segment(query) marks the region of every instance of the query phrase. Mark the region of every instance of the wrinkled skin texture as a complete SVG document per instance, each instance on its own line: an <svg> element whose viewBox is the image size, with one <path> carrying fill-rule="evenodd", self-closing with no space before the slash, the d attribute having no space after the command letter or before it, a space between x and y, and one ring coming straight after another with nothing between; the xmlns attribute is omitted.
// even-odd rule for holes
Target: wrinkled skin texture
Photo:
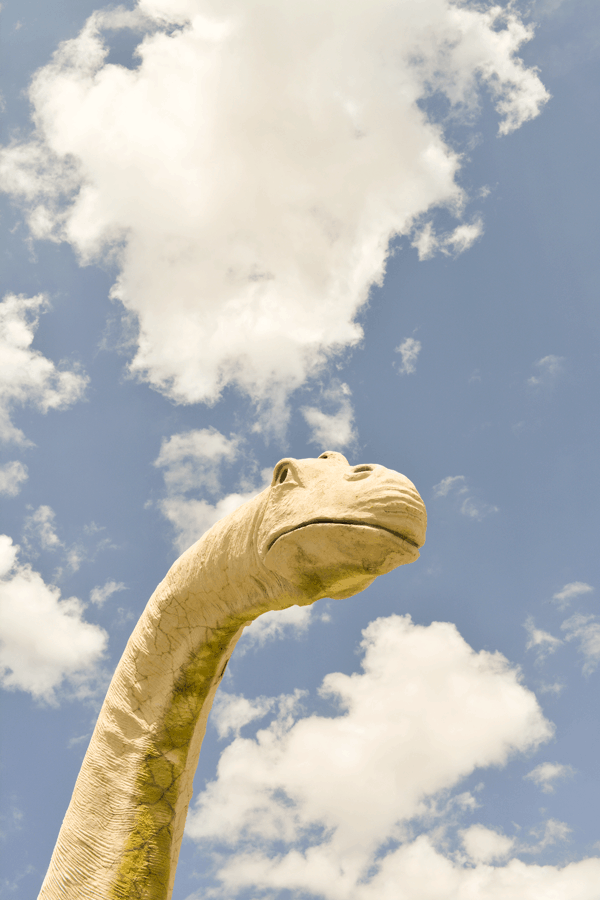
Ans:
<svg viewBox="0 0 600 900"><path fill-rule="evenodd" d="M418 493L408 478L380 466L351 466L341 454L328 451L317 459L283 460L275 467L271 487L218 523L178 559L151 598L128 643L109 688L68 808L39 898L45 900L168 900L171 896L177 862L200 749L211 705L228 661L244 628L265 611L310 604L325 596L343 599L365 588L376 576L417 558L425 538L426 512Z"/></svg>

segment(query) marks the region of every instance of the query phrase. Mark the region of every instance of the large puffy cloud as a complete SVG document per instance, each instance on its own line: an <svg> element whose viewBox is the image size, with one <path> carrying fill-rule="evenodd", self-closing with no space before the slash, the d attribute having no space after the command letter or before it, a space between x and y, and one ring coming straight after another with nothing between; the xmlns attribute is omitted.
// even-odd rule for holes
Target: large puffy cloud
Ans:
<svg viewBox="0 0 600 900"><path fill-rule="evenodd" d="M88 378L72 366L59 368L39 351L31 348L40 314L48 309L48 299L42 294L29 298L22 295L7 294L0 304L0 441L11 441L26 445L27 439L11 420L11 411L14 406L32 404L43 412L53 409L63 409L82 398ZM21 465L21 475L13 468L13 475L25 478L25 469Z"/></svg>
<svg viewBox="0 0 600 900"><path fill-rule="evenodd" d="M437 850L429 836L424 835L408 843L386 857L371 882L357 887L351 900L475 900L553 900L558 897L573 900L597 900L600 874L600 858L586 859L560 868L555 866L527 864L516 858L501 866L482 863L472 866L464 866L456 863Z"/></svg>
<svg viewBox="0 0 600 900"><path fill-rule="evenodd" d="M373 284L382 280L390 238L416 230L421 237L449 252L462 252L481 232L480 220L464 221L444 240L425 227L424 216L436 206L446 205L461 219L465 198L456 181L461 159L422 104L437 95L468 117L477 109L481 92L489 92L500 116L500 132L505 134L536 115L548 96L534 70L526 68L515 54L532 33L511 9L445 0L372 0L330 0L293 4L262 0L140 0L136 10L94 13L79 36L61 45L50 64L39 71L30 89L36 129L30 140L7 146L0 161L5 189L25 202L33 235L69 241L85 262L113 251L121 271L112 292L139 321L138 347L131 369L179 402L215 401L225 384L234 384L273 411L270 425L284 427L285 397L336 352L357 344L363 334L355 319ZM133 26L144 32L133 69L107 63L103 29Z"/></svg>
<svg viewBox="0 0 600 900"><path fill-rule="evenodd" d="M0 680L3 687L28 691L35 697L55 703L57 690L65 678L70 680L75 691L81 693L89 689L89 680L96 672L96 667L105 650L108 635L98 626L84 621L82 617L84 606L76 597L61 599L59 589L46 584L39 573L17 561L18 549L7 535L0 535Z"/></svg>
<svg viewBox="0 0 600 900"><path fill-rule="evenodd" d="M473 795L452 793L461 780L476 769L504 765L513 753L532 751L553 735L553 726L544 717L534 695L521 684L519 674L500 653L474 652L450 623L415 626L409 616L394 616L372 622L363 634L363 672L349 676L335 672L325 677L320 693L338 703L338 715L301 717L294 706L283 704L273 722L251 739L238 736L221 755L217 778L200 795L188 819L187 835L205 846L230 844L230 855L215 857L224 895L231 896L253 887L254 892L288 890L338 900L481 898L500 900L562 896L591 900L596 897L600 860L587 860L564 867L538 866L512 858L503 867L490 865L518 852L531 854L568 835L568 826L550 820L539 844L519 846L517 839L478 823L456 833L453 841L466 849L451 851L450 829L458 824L460 809L473 811L478 805ZM275 706L264 697L245 705L235 696L225 710L237 729ZM414 839L414 831L429 831Z"/></svg>

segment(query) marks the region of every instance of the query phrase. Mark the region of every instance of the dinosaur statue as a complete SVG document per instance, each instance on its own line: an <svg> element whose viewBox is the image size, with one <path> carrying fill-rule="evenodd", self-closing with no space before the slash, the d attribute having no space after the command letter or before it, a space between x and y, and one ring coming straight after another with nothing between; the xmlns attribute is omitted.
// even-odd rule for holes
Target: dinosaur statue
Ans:
<svg viewBox="0 0 600 900"><path fill-rule="evenodd" d="M216 524L176 561L149 601L127 645L108 690L68 808L38 900L170 900L193 780L211 705L229 659L244 628L265 611L310 604L323 597L346 598L366 588L378 575L415 560L425 539L426 509L413 484L400 474L377 465L350 466L342 454L327 451L317 459L284 459L275 466L271 487Z"/></svg>

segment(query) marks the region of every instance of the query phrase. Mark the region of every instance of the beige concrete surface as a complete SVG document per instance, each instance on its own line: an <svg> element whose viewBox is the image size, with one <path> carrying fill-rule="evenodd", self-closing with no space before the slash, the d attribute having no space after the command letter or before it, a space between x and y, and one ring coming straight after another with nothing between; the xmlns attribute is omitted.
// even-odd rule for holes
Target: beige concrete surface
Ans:
<svg viewBox="0 0 600 900"><path fill-rule="evenodd" d="M426 509L413 484L402 475L377 465L350 466L341 454L328 451L316 459L284 459L275 467L271 487L216 524L177 560L152 596L129 641L111 683L79 775L40 894L42 900L168 900L171 894L193 781L210 708L227 663L244 627L265 611L310 604L323 597L346 598L364 589L379 575L417 559L425 539Z"/></svg>

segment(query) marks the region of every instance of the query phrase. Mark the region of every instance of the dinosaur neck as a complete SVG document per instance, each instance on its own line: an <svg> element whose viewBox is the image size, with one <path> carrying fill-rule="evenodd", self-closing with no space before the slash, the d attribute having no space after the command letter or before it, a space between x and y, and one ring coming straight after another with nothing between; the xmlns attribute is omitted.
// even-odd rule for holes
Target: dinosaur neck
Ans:
<svg viewBox="0 0 600 900"><path fill-rule="evenodd" d="M261 496L209 532L203 539L183 554L154 593L130 639L113 678L79 776L38 900L169 900L197 763L210 709L228 660L246 624L267 610L285 607L298 600L258 560L251 540L262 509Z"/></svg>

